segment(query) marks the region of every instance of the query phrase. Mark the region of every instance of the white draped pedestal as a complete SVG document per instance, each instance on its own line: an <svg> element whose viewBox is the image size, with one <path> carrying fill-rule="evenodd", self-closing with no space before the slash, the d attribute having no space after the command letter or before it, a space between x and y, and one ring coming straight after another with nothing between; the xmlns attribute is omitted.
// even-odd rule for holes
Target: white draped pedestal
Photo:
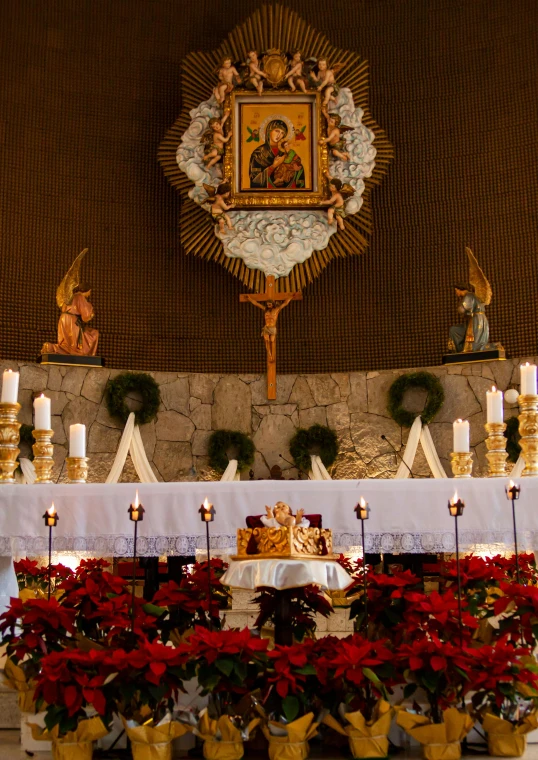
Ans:
<svg viewBox="0 0 538 760"><path fill-rule="evenodd" d="M353 580L344 569L334 560L312 559L251 559L231 562L221 581L225 585L240 589L251 590L261 587L268 587L280 590L302 587L313 583L327 590L345 590Z"/></svg>

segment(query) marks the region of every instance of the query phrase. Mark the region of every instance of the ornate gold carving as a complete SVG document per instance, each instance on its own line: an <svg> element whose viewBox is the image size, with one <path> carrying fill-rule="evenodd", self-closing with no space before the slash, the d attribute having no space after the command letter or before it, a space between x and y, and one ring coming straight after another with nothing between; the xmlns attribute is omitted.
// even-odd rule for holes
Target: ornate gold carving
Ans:
<svg viewBox="0 0 538 760"><path fill-rule="evenodd" d="M525 462L525 468L522 474L524 476L538 476L538 395L519 395L519 402L520 413L518 418L519 422L520 444Z"/></svg>
<svg viewBox="0 0 538 760"><path fill-rule="evenodd" d="M464 478L471 477L473 464L472 453L468 452L453 452L450 454L451 458L451 465L454 478Z"/></svg>
<svg viewBox="0 0 538 760"><path fill-rule="evenodd" d="M278 280L278 292L302 290L320 274L332 259L361 254L367 249L372 228L370 195L372 188L379 184L393 158L393 149L385 133L372 118L368 102L368 63L356 53L335 47L319 32L294 11L281 5L268 5L256 10L245 22L234 29L219 48L211 52L192 52L182 61L182 91L184 106L182 114L168 132L159 148L158 159L170 183L181 192L183 202L180 225L182 246L185 253L216 261L244 283L251 291L260 292L265 291L265 277L260 270L249 269L241 260L225 257L221 242L214 234L214 224L207 212L187 196L193 184L186 175L179 171L176 159L177 148L191 120L189 111L198 104L209 98L215 86L215 74L224 56L231 56L233 60L246 60L248 49L292 51L300 44L303 54L317 58L324 57L331 61L344 61L346 65L338 72L338 86L351 89L355 105L363 110L363 124L375 134L376 159L372 176L366 178L362 209L358 214L346 216L345 229L330 237L328 246L322 251L315 251L307 261L301 264L296 264L289 276Z"/></svg>
<svg viewBox="0 0 538 760"><path fill-rule="evenodd" d="M0 402L0 483L13 484L16 482L13 475L17 465L20 423L17 422L17 416L21 407L18 403Z"/></svg>
<svg viewBox="0 0 538 760"><path fill-rule="evenodd" d="M88 475L88 457L67 457L66 459L68 479L69 483L86 483Z"/></svg>
<svg viewBox="0 0 538 760"><path fill-rule="evenodd" d="M488 477L507 477L506 466L508 455L506 451L507 440L503 433L506 429L506 424L502 423L486 423L485 428L488 436L485 442L488 450L486 456L488 463Z"/></svg>
<svg viewBox="0 0 538 760"><path fill-rule="evenodd" d="M54 463L53 456L53 446L51 439L54 434L53 430L34 430L32 434L36 442L33 446L34 459L33 463L36 471L36 483L52 483L52 472Z"/></svg>
<svg viewBox="0 0 538 760"><path fill-rule="evenodd" d="M287 58L279 49L270 49L262 58L263 71L267 74L267 82L274 87L278 86L283 81L288 64Z"/></svg>
<svg viewBox="0 0 538 760"><path fill-rule="evenodd" d="M289 527L284 526L279 528L271 528L237 529L237 546L238 552L237 559L250 559L271 557L275 558L316 557L321 559L332 558L332 531L328 529L295 526ZM247 547L252 536L255 541L258 550L258 554L247 554ZM325 539L325 546L328 554L322 554L324 549L322 539Z"/></svg>

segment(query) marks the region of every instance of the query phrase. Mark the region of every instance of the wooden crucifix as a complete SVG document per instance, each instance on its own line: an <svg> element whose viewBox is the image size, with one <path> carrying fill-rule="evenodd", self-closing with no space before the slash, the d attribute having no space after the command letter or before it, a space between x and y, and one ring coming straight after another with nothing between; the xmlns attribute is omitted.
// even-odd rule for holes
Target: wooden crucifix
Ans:
<svg viewBox="0 0 538 760"><path fill-rule="evenodd" d="M265 322L261 334L264 339L267 357L267 399L272 400L276 399L276 343L277 329L276 324L280 311L293 300L302 300L302 292L276 292L274 276L270 275L266 279L266 291L258 294L240 294L240 302L248 302L264 311ZM278 301L283 302L277 306Z"/></svg>

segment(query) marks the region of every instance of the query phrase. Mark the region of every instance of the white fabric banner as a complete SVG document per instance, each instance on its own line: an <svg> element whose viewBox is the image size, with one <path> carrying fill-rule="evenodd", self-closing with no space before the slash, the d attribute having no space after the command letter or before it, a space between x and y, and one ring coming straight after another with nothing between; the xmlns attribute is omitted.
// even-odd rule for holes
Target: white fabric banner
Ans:
<svg viewBox="0 0 538 760"><path fill-rule="evenodd" d="M308 474L309 480L332 480L332 479L324 465L321 459L318 455L311 455L311 469Z"/></svg>
<svg viewBox="0 0 538 760"><path fill-rule="evenodd" d="M126 423L114 462L105 483L118 483L120 477L123 470L128 453L130 453L132 461L141 483L154 483L158 482L149 462L143 444L139 428L135 423L135 414L131 412Z"/></svg>
<svg viewBox="0 0 538 760"><path fill-rule="evenodd" d="M240 481L240 474L237 469L238 467L238 460L232 458L229 463L221 478L221 481L228 482L236 481Z"/></svg>
<svg viewBox="0 0 538 760"><path fill-rule="evenodd" d="M421 417L417 415L410 430L406 447L394 479L405 479L410 477L419 442L423 449L427 461L434 478L447 478L447 475L440 461L429 429L427 425L422 425Z"/></svg>

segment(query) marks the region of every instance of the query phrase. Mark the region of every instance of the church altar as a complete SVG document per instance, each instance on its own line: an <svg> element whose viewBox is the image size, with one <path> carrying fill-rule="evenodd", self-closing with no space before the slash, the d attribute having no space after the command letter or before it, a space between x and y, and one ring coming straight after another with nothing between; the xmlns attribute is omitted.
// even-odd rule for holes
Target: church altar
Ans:
<svg viewBox="0 0 538 760"><path fill-rule="evenodd" d="M354 508L362 495L370 505L370 516L365 525L365 551L373 553L430 553L455 551L454 521L449 515L447 503L456 490L465 503L464 513L459 522L460 550L492 553L513 551L512 514L505 494L506 478L463 478L450 481L445 479L305 481L187 482L141 484L29 485L1 486L0 491L0 557L42 556L48 552L48 535L42 516L53 500L59 516L58 524L53 530L53 550L58 553L87 552L92 556L132 557L133 535L128 509L137 489L146 514L139 524L137 553L142 556L193 555L206 549L205 524L200 521L199 509L206 496L215 507L216 515L210 527L211 552L222 556L235 553L237 528L244 527L247 515L265 514L265 507L281 499L294 509L303 508L306 513L321 513L324 527L333 529L334 552L361 553L360 522L356 519ZM519 550L538 550L538 479L522 477L520 498L516 507Z"/></svg>

